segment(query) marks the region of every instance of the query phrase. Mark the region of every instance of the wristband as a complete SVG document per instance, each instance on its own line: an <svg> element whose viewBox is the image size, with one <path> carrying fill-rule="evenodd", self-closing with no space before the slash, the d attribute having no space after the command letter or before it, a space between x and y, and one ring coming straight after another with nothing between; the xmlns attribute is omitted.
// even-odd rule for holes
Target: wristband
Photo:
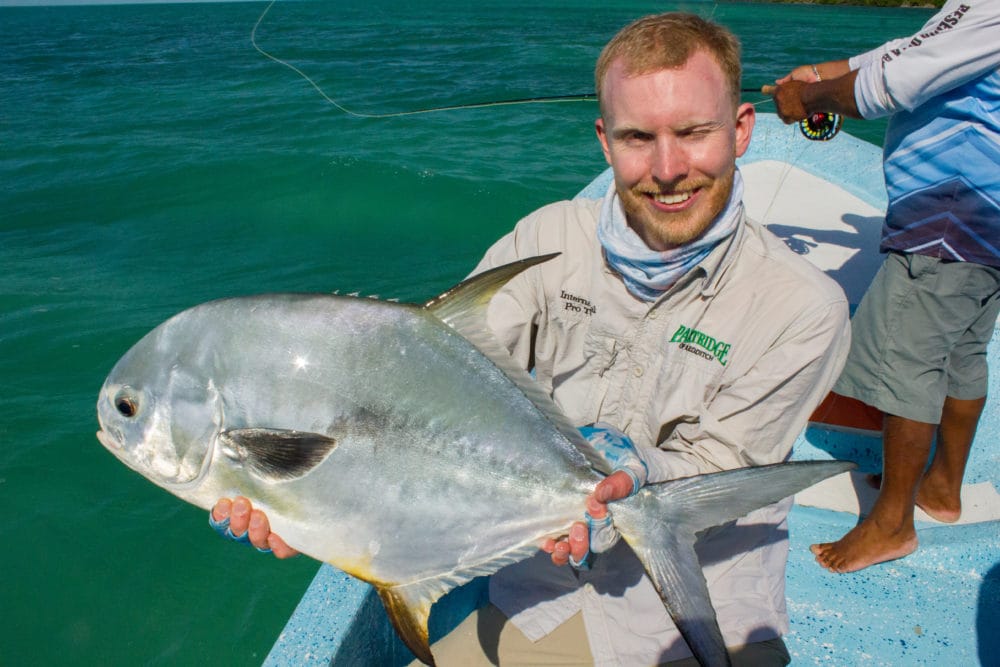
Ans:
<svg viewBox="0 0 1000 667"><path fill-rule="evenodd" d="M613 472L623 471L631 478L633 487L630 495L635 495L645 484L648 478L649 471L647 466L631 439L623 432L607 423L599 422L589 426L580 427L579 430L597 452L609 465Z"/></svg>

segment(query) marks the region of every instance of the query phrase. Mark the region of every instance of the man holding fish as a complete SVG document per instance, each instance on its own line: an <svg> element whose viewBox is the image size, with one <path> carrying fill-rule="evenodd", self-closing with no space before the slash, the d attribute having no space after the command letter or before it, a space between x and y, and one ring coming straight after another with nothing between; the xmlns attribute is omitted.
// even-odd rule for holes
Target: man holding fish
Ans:
<svg viewBox="0 0 1000 667"><path fill-rule="evenodd" d="M847 301L838 286L744 214L741 177L734 162L749 146L755 118L752 104L740 104L740 52L737 38L720 26L689 14L651 16L627 26L604 48L595 74L601 113L595 129L615 178L604 199L555 203L529 216L488 251L475 273L529 256L557 252L561 255L513 279L490 303L489 326L521 367L533 369L537 380L576 425L593 425L585 432L616 470L597 485L588 501L587 521L574 524L565 539L546 541L543 553L500 570L491 578L490 604L432 647L437 664L689 664L692 655L629 547L606 527L609 504L635 493L646 484L710 472L784 462L809 415L841 371L849 340ZM696 546L726 645L735 665L784 665L790 660L780 636L789 629L784 596L788 499L702 535ZM221 500L212 512L213 522L281 558L295 554L245 498Z"/></svg>

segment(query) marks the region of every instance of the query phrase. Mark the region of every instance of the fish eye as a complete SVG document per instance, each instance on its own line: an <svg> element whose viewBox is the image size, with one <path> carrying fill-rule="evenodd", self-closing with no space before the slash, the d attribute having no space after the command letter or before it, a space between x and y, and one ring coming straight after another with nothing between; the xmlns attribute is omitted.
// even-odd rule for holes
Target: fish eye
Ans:
<svg viewBox="0 0 1000 667"><path fill-rule="evenodd" d="M137 399L129 393L122 391L114 398L114 405L117 411L123 416L127 418L133 417L137 414L139 407Z"/></svg>

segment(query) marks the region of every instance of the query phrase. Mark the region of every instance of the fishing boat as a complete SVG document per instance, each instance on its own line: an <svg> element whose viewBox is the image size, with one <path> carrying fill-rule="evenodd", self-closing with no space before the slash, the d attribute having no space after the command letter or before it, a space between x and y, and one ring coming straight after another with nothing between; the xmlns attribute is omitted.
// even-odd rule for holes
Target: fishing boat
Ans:
<svg viewBox="0 0 1000 667"><path fill-rule="evenodd" d="M787 573L787 602L791 628L785 639L794 665L1000 665L1000 497L996 490L1000 459L1000 398L990 396L973 447L962 492L963 516L959 524L938 524L918 510L919 551L905 558L844 575L831 574L814 563L809 544L835 540L853 527L878 493L867 484L865 474L881 471L880 413L867 406L833 395L823 403L793 445L794 460L845 459L859 463L859 470L830 479L798 495L789 518L791 547ZM886 204L880 148L842 132L827 142L821 133L784 125L774 114L759 114L750 150L738 161L745 181L745 202L750 216L764 223L788 245L838 281L855 308L881 262L878 245ZM267 656L264 665L403 665L414 659L395 634L372 587L323 564ZM486 599L486 578L479 578L450 593L433 607L430 628L432 640L446 633ZM607 169L576 196L594 199L603 195L612 177ZM996 329L990 349L992 387L1000 384Z"/></svg>

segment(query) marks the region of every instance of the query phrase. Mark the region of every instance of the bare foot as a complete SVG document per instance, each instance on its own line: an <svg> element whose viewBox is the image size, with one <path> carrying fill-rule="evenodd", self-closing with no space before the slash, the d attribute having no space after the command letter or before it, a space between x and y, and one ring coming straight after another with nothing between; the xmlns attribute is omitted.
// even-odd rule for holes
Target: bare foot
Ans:
<svg viewBox="0 0 1000 667"><path fill-rule="evenodd" d="M961 518L961 502L960 493L949 492L935 485L931 479L924 477L918 489L916 497L916 505L932 518L942 523L955 523Z"/></svg>
<svg viewBox="0 0 1000 667"><path fill-rule="evenodd" d="M814 544L810 548L820 565L834 573L846 573L860 570L875 564L904 557L914 552L919 544L914 528L897 531L884 531L873 518L868 517L838 541L831 543Z"/></svg>
<svg viewBox="0 0 1000 667"><path fill-rule="evenodd" d="M953 494L938 488L928 477L924 477L921 481L916 498L916 505L934 520L944 523L955 523L961 518L961 499ZM882 474L870 474L865 477L867 483L873 488L880 489L882 481Z"/></svg>

